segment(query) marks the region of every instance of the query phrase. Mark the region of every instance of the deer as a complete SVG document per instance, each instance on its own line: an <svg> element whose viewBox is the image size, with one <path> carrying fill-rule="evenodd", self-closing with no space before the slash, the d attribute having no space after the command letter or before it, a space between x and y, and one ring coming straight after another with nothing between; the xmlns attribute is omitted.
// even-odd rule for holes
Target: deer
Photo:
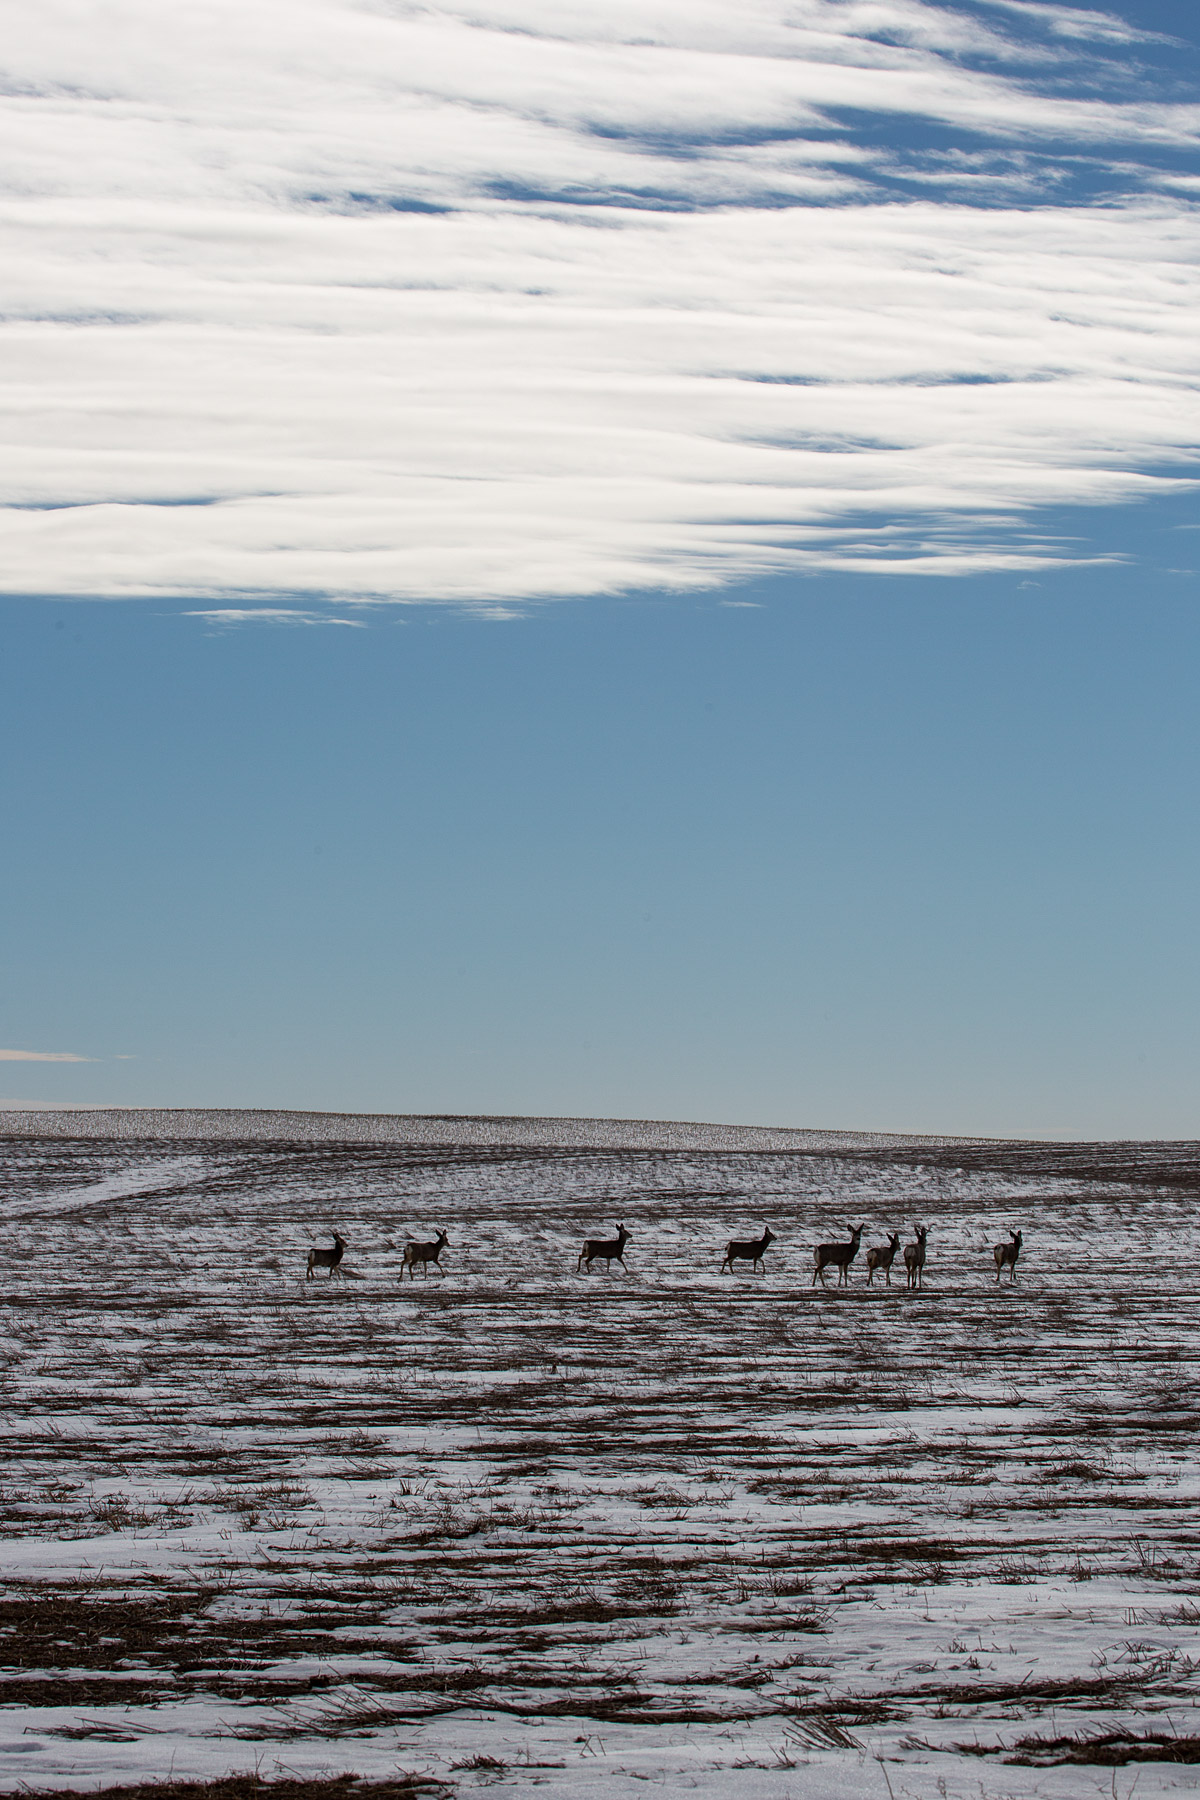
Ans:
<svg viewBox="0 0 1200 1800"><path fill-rule="evenodd" d="M905 1246L904 1255L908 1289L918 1289L922 1286L924 1265L926 1260L926 1242L929 1229L913 1227L917 1241L913 1244Z"/></svg>
<svg viewBox="0 0 1200 1800"><path fill-rule="evenodd" d="M824 1271L828 1265L834 1265L839 1271L839 1285L848 1284L848 1267L858 1253L862 1234L865 1227L861 1225L853 1230L847 1225L845 1229L852 1232L849 1242L820 1244L814 1251L814 1270L812 1285L820 1278L823 1288L826 1284Z"/></svg>
<svg viewBox="0 0 1200 1800"><path fill-rule="evenodd" d="M404 1250L400 1275L402 1281L405 1267L410 1271L410 1280L415 1280L415 1267L419 1264L423 1269L423 1275L427 1280L428 1264L432 1262L441 1274L440 1263L440 1253L449 1244L445 1231L439 1229L436 1240L432 1242L421 1242L411 1241L407 1243Z"/></svg>
<svg viewBox="0 0 1200 1800"><path fill-rule="evenodd" d="M769 1245L775 1238L769 1227L763 1229L763 1235L758 1240L731 1240L728 1245L719 1271L733 1273L733 1263L737 1260L751 1260L753 1269L761 1262Z"/></svg>
<svg viewBox="0 0 1200 1800"><path fill-rule="evenodd" d="M335 1230L332 1234L335 1245L331 1248L311 1248L308 1254L306 1272L306 1279L311 1279L316 1268L327 1267L330 1281L337 1274L347 1244Z"/></svg>
<svg viewBox="0 0 1200 1800"><path fill-rule="evenodd" d="M615 1260L621 1263L622 1268L626 1268L623 1257L623 1250L630 1236L623 1224L619 1224L617 1237L613 1239L589 1239L585 1241L577 1263L577 1272L584 1268L589 1273L592 1260L601 1259L605 1260L607 1269L611 1271L611 1262Z"/></svg>
<svg viewBox="0 0 1200 1800"><path fill-rule="evenodd" d="M1010 1282L1015 1280L1017 1263L1023 1240L1021 1231L1014 1231L1010 1228L1010 1242L996 1244L993 1249L996 1271L996 1283L1000 1282L1002 1270L1006 1265L1010 1270Z"/></svg>
<svg viewBox="0 0 1200 1800"><path fill-rule="evenodd" d="M887 1283L890 1287L890 1270L900 1246L899 1234L891 1233L888 1244L871 1247L867 1252L868 1285L873 1284L874 1273L878 1270L884 1271Z"/></svg>

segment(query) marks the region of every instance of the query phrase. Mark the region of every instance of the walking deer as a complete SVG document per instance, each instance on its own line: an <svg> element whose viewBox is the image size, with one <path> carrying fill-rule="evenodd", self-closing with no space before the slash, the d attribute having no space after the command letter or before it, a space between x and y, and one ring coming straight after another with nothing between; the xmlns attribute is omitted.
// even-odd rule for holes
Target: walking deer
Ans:
<svg viewBox="0 0 1200 1800"><path fill-rule="evenodd" d="M1010 1270L1010 1282L1015 1280L1017 1262L1022 1245L1022 1235L1020 1231L1013 1232L1010 1227L1010 1242L996 1244L993 1251L996 1270L996 1283L1000 1282L1002 1270L1006 1265Z"/></svg>
<svg viewBox="0 0 1200 1800"><path fill-rule="evenodd" d="M312 1279L315 1268L324 1267L328 1268L330 1280L337 1273L347 1244L336 1231L333 1231L334 1246L330 1248L311 1248L308 1254L306 1273L306 1279Z"/></svg>
<svg viewBox="0 0 1200 1800"><path fill-rule="evenodd" d="M762 1237L756 1240L731 1240L728 1244L719 1272L733 1272L733 1263L737 1260L751 1260L753 1269L761 1262L769 1245L775 1238L770 1228L764 1228Z"/></svg>
<svg viewBox="0 0 1200 1800"><path fill-rule="evenodd" d="M839 1285L848 1284L848 1272L850 1264L857 1255L864 1226L852 1229L848 1226L844 1226L851 1234L850 1240L846 1242L821 1244L814 1250L814 1270L812 1285L820 1278L822 1286L826 1286L824 1270L831 1264L839 1270Z"/></svg>
<svg viewBox="0 0 1200 1800"><path fill-rule="evenodd" d="M873 1284L874 1273L878 1270L884 1271L887 1283L890 1287L890 1270L900 1246L899 1234L891 1233L888 1245L870 1247L867 1254L868 1285Z"/></svg>
<svg viewBox="0 0 1200 1800"><path fill-rule="evenodd" d="M577 1263L577 1272L584 1268L589 1272L593 1260L605 1259L607 1269L611 1270L611 1262L615 1260L621 1263L622 1268L626 1268L623 1257L623 1250L630 1237L624 1226L619 1224L617 1237L613 1239L589 1239L585 1241Z"/></svg>
<svg viewBox="0 0 1200 1800"><path fill-rule="evenodd" d="M913 1244L905 1246L904 1255L908 1289L921 1288L923 1281L923 1270L926 1259L926 1242L928 1234L927 1228L914 1228L917 1241Z"/></svg>
<svg viewBox="0 0 1200 1800"><path fill-rule="evenodd" d="M423 1269L423 1276L427 1278L428 1269L427 1265L432 1262L437 1268L440 1275L440 1254L448 1244L448 1238L443 1230L439 1230L436 1240L432 1242L408 1242L405 1247L400 1275L402 1281L405 1267L409 1269L411 1280L415 1280L415 1267L419 1264Z"/></svg>

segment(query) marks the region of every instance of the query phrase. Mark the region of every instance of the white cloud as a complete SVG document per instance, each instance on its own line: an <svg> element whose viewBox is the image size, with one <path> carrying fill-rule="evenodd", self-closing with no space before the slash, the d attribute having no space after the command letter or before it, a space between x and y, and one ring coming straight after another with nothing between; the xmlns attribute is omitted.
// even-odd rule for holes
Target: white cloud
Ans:
<svg viewBox="0 0 1200 1800"><path fill-rule="evenodd" d="M291 608L277 608L259 606L244 608L189 609L185 616L202 618L216 626L230 626L247 623L257 623L295 625L327 625L365 628L364 621L339 618L320 613Z"/></svg>
<svg viewBox="0 0 1200 1800"><path fill-rule="evenodd" d="M93 1061L94 1059L71 1053L38 1052L12 1049L0 1049L0 1061L11 1062L64 1063L80 1063Z"/></svg>
<svg viewBox="0 0 1200 1800"><path fill-rule="evenodd" d="M903 0L605 0L564 8L533 0L423 6L400 0L201 0L185 9L120 0L96 14L71 0L38 0L9 36L15 76L0 112L0 223L7 240L0 534L7 587L14 592L196 596L209 623L336 623L317 604L440 598L503 616L506 601L661 585L702 587L786 569L1023 570L1061 555L1030 523L1042 505L1136 500L1194 463L1200 350L1194 330L1200 239L1185 153L1200 144L1200 107L1156 97L1120 47L1153 38L1100 11L992 0L991 16ZM1086 56L1109 58L1089 86Z"/></svg>
<svg viewBox="0 0 1200 1800"><path fill-rule="evenodd" d="M1173 41L1163 34L1144 30L1106 13L1070 5L1043 4L1036 0L981 0L982 4L1043 23L1053 34L1063 37L1108 43L1167 43Z"/></svg>

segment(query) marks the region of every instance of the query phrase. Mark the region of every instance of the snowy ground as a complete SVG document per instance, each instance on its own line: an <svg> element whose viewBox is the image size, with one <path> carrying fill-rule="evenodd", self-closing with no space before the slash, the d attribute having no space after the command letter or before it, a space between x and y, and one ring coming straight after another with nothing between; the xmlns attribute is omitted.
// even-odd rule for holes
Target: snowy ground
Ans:
<svg viewBox="0 0 1200 1800"><path fill-rule="evenodd" d="M426 1770L474 1791L612 1800L652 1788L764 1800L823 1797L1152 1796L1196 1789L1199 1762L1143 1760L1156 1740L1200 1739L1200 1533L1196 1377L1200 1174L1193 1147L878 1146L844 1153L504 1147L15 1139L0 1143L8 1255L0 1315L6 1457L0 1482L0 1790L225 1773ZM811 1245L863 1220L868 1243L930 1225L926 1291L866 1287L861 1257L848 1292L810 1288ZM778 1235L764 1275L717 1273L723 1243L769 1222ZM629 1272L575 1274L580 1241L625 1221ZM444 1277L399 1283L403 1242L447 1230ZM335 1224L349 1241L343 1281L304 1282L305 1252ZM1018 1284L996 1289L989 1247L1014 1225L1026 1233ZM1098 1734L1120 1736L1121 1765L1064 1761Z"/></svg>

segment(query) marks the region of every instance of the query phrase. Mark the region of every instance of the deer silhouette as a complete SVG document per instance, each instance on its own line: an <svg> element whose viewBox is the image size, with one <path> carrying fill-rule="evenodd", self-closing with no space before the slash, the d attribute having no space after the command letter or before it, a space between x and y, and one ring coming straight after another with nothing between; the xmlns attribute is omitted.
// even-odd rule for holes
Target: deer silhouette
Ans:
<svg viewBox="0 0 1200 1800"><path fill-rule="evenodd" d="M444 1231L439 1230L436 1240L432 1242L421 1242L411 1241L407 1243L404 1251L400 1276L402 1281L405 1267L410 1271L410 1280L415 1280L415 1266L422 1266L424 1278L427 1278L429 1263L433 1263L440 1273L440 1254L448 1244L448 1238Z"/></svg>
<svg viewBox="0 0 1200 1800"><path fill-rule="evenodd" d="M900 1246L900 1235L892 1232L887 1245L870 1247L867 1254L868 1285L872 1285L874 1273L878 1270L884 1271L887 1283L890 1287L890 1270Z"/></svg>
<svg viewBox="0 0 1200 1800"><path fill-rule="evenodd" d="M993 1252L996 1271L996 1283L1000 1282L1002 1270L1006 1265L1010 1271L1010 1282L1015 1280L1017 1263L1020 1253L1023 1239L1020 1231L1013 1232L1010 1227L1010 1242L995 1244Z"/></svg>
<svg viewBox="0 0 1200 1800"><path fill-rule="evenodd" d="M589 1239L585 1241L577 1263L577 1271L584 1269L589 1272L593 1260L604 1260L609 1270L613 1260L619 1261L622 1267L626 1268L623 1257L623 1250L630 1237L623 1224L619 1224L617 1237L613 1239Z"/></svg>
<svg viewBox="0 0 1200 1800"><path fill-rule="evenodd" d="M330 1280L337 1273L347 1244L337 1232L333 1231L334 1244L332 1248L311 1248L308 1254L306 1273L306 1279L312 1279L315 1268L324 1267L328 1268Z"/></svg>
<svg viewBox="0 0 1200 1800"><path fill-rule="evenodd" d="M762 1237L756 1240L732 1240L728 1243L719 1272L733 1272L733 1263L737 1260L751 1260L753 1269L761 1262L769 1245L775 1238L769 1227L764 1229Z"/></svg>
<svg viewBox="0 0 1200 1800"><path fill-rule="evenodd" d="M812 1285L820 1278L822 1286L826 1285L824 1272L827 1266L835 1266L839 1272L839 1285L848 1285L848 1269L858 1252L864 1225L852 1229L848 1225L844 1228L852 1232L849 1242L820 1244L814 1250L814 1271Z"/></svg>
<svg viewBox="0 0 1200 1800"><path fill-rule="evenodd" d="M916 1235L916 1242L905 1247L904 1256L908 1289L919 1289L923 1284L923 1271L926 1259L926 1242L928 1234L927 1228L914 1228Z"/></svg>

